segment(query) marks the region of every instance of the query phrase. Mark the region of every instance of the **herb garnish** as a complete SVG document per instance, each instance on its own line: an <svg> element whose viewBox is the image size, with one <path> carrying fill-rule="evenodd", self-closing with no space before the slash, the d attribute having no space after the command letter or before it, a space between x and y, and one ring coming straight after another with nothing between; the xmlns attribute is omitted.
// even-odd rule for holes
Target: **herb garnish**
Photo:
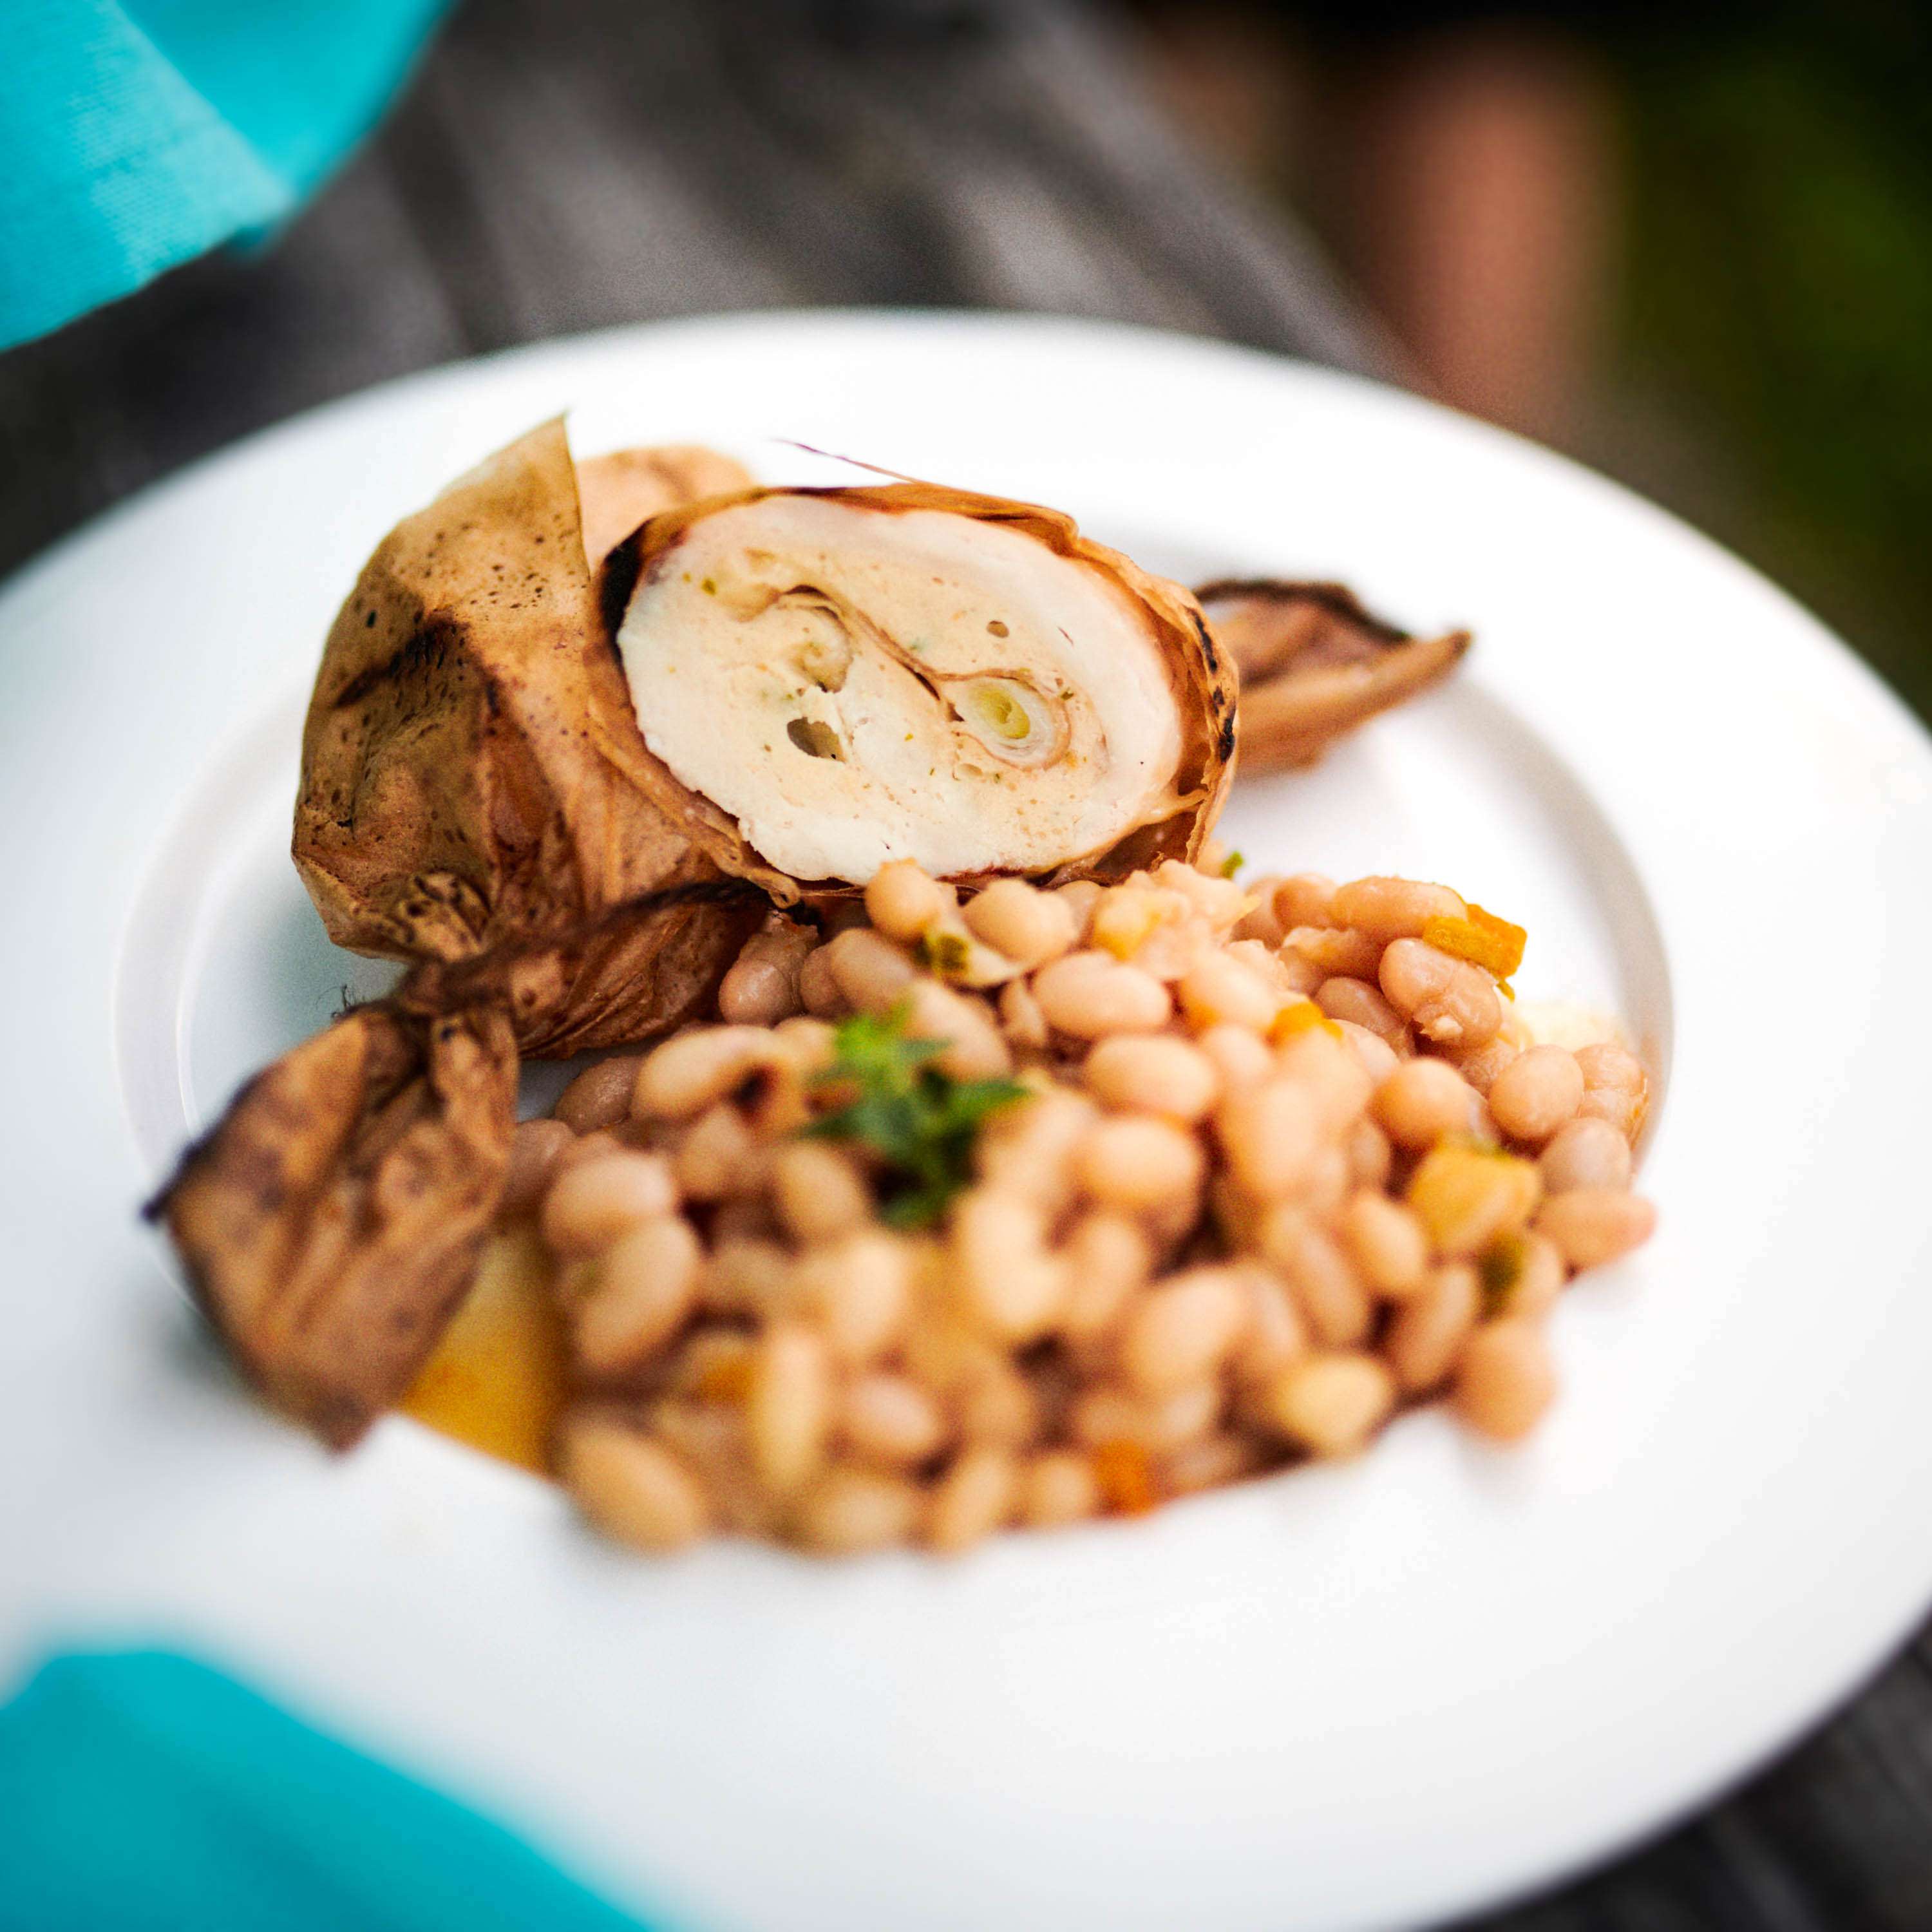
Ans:
<svg viewBox="0 0 1932 1932"><path fill-rule="evenodd" d="M990 1113L1028 1096L1030 1089L1005 1079L957 1080L930 1064L947 1048L944 1040L907 1037L909 1008L903 1003L882 1015L857 1015L840 1023L834 1034L835 1062L814 1082L818 1087L856 1090L849 1102L800 1131L808 1136L857 1142L881 1156L886 1167L880 1216L895 1228L920 1228L938 1221L951 1199L970 1180L971 1152L980 1125Z"/></svg>

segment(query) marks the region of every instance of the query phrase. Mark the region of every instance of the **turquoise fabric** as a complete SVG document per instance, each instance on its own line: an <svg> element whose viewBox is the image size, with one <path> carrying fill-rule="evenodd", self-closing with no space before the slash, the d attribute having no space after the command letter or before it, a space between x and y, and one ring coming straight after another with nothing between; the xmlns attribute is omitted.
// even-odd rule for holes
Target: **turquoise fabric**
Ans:
<svg viewBox="0 0 1932 1932"><path fill-rule="evenodd" d="M310 1729L217 1671L176 1654L138 1652L62 1655L46 1664L0 1714L0 1932L642 1932L636 1922L596 1898L501 1828Z"/></svg>
<svg viewBox="0 0 1932 1932"><path fill-rule="evenodd" d="M40 334L230 238L270 228L290 215L380 116L448 0L0 0L0 348Z"/></svg>

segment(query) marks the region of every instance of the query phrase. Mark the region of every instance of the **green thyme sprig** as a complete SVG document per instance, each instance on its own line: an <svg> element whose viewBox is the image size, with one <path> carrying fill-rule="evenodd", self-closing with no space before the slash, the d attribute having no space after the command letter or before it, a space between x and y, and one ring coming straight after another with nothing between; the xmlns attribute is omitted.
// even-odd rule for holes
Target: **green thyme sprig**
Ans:
<svg viewBox="0 0 1932 1932"><path fill-rule="evenodd" d="M972 1151L980 1126L991 1113L1028 1096L1028 1088L1004 1078L963 1081L948 1076L931 1063L946 1049L946 1041L907 1036L909 1009L904 1003L883 1014L856 1016L840 1023L834 1034L835 1060L814 1082L822 1089L852 1090L853 1098L800 1131L808 1136L856 1142L872 1150L884 1163L880 1217L896 1228L928 1226L940 1218L950 1200L970 1179Z"/></svg>

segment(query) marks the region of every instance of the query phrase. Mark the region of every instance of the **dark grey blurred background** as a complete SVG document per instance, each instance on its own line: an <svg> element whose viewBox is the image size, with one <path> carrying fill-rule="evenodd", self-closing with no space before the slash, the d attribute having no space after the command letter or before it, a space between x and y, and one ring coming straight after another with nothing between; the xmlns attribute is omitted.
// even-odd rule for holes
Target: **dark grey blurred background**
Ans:
<svg viewBox="0 0 1932 1932"><path fill-rule="evenodd" d="M292 411L401 372L517 343L655 316L808 304L989 305L1100 315L1226 336L1344 364L1365 360L1369 326L1263 189L1240 187L1145 98L1138 40L1120 20L1029 0L463 0L383 128L284 234L260 248L212 255L0 362L0 563L11 562L152 474Z"/></svg>
<svg viewBox="0 0 1932 1932"><path fill-rule="evenodd" d="M1483 7L1392 0L464 0L381 130L283 235L205 259L45 340L0 356L0 570L154 477L248 430L389 376L509 344L648 317L803 304L988 305L1104 316L1221 336L1402 380L1580 454L1690 514L1820 608L1922 710L1932 702L1932 33L1909 0L1841 0L1834 7ZM1932 1927L1932 1645L1924 1636L1856 1705L1744 1792L1598 1877L1483 1924L1520 1932L1925 1932Z"/></svg>
<svg viewBox="0 0 1932 1932"><path fill-rule="evenodd" d="M1139 0L1146 74L1180 124L1244 180L1307 218L1352 282L1412 353L1418 375L1450 400L1565 448L1664 501L1737 548L1834 622L1924 715L1932 704L1932 654L1924 616L1932 593L1932 11L1918 0L1490 5L1430 0Z"/></svg>
<svg viewBox="0 0 1932 1932"><path fill-rule="evenodd" d="M0 356L0 568L158 471L296 409L416 367L515 342L652 316L809 303L985 304L1122 316L1382 370L1574 452L1690 515L1821 609L1922 711L1932 704L1932 658L1922 618L1932 591L1932 11L1914 0L1514 6L1462 0L464 0L387 125L284 236L260 249L210 257L49 340Z"/></svg>

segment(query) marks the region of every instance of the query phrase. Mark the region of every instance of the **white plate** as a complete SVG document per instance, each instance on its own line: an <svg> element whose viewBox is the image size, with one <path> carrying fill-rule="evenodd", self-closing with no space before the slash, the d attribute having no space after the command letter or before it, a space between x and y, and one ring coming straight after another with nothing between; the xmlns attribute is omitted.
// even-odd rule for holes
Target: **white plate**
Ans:
<svg viewBox="0 0 1932 1932"><path fill-rule="evenodd" d="M1932 1598L1932 1415L1924 1122L1932 758L1901 710L1811 620L1742 566L1654 510L1550 456L1404 396L1233 350L1084 323L831 314L673 325L550 346L398 383L256 438L118 510L22 575L0 598L0 870L13 914L0 974L13 1085L0 1139L9 1336L0 1376L0 1645L15 1662L50 1637L136 1628L199 1645L362 1741L516 1821L622 1897L701 1928L1383 1927L1449 1912L1551 1878L1693 1806L1789 1738L1879 1663ZM1665 1077L1642 1180L1664 1214L1654 1245L1566 1300L1554 1325L1566 1391L1535 1442L1514 1454L1478 1448L1432 1413L1402 1420L1364 1460L1227 1491L1136 1523L1005 1539L952 1566L900 1556L830 1568L744 1546L654 1565L598 1547L545 1487L395 1420L337 1462L238 1398L130 1214L160 1164L249 1067L315 1025L365 968L329 952L285 861L301 699L333 608L382 530L494 446L566 406L581 451L634 440L709 439L784 476L826 473L774 436L1059 505L1156 568L1336 574L1414 624L1466 620L1480 639L1466 676L1304 777L1244 788L1230 817L1251 862L1444 876L1532 928L1526 990L1616 1006Z"/></svg>

